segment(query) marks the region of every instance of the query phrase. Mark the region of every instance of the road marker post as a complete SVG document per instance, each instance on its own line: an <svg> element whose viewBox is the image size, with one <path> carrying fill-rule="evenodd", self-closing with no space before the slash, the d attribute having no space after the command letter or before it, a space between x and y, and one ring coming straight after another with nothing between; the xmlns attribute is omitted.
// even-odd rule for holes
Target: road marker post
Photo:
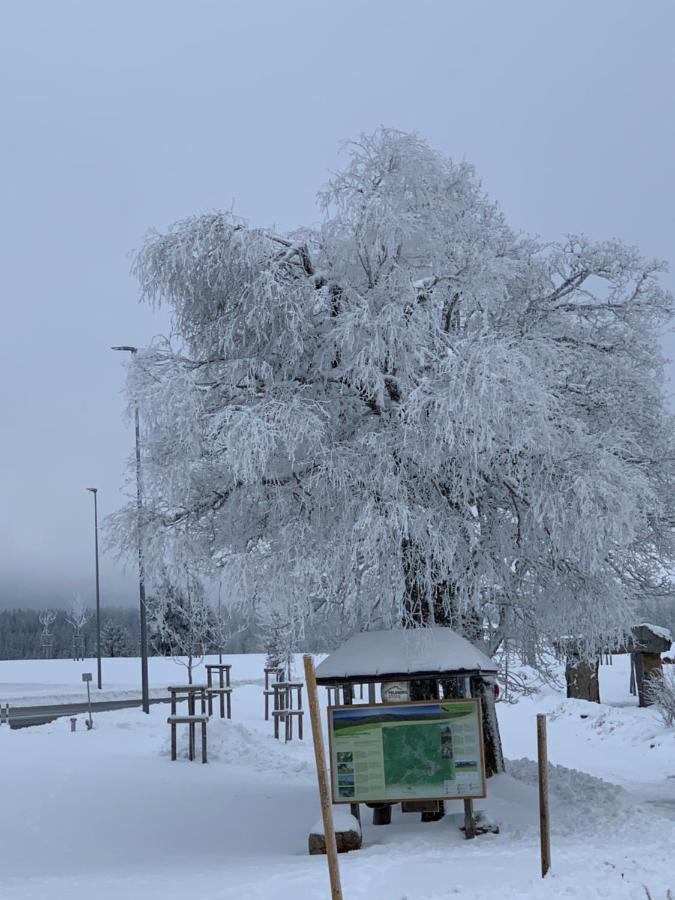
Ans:
<svg viewBox="0 0 675 900"><path fill-rule="evenodd" d="M89 713L89 717L86 724L88 730L91 730L93 727L93 722L91 705L90 690L90 684L92 680L92 673L82 673L82 681L86 683L87 689L87 696Z"/></svg>

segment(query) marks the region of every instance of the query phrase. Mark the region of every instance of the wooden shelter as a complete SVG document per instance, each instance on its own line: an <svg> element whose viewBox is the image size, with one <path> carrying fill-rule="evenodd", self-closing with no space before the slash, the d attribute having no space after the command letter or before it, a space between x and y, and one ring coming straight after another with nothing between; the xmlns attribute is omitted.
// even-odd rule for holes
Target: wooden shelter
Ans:
<svg viewBox="0 0 675 900"><path fill-rule="evenodd" d="M649 678L662 669L661 654L670 650L673 637L667 629L648 623L641 623L633 628L630 635L622 645L602 652L610 655L631 653L631 691L637 694L640 707L649 706L648 686ZM566 681L568 698L582 699L600 703L599 680L599 657L589 660L578 647L578 640L567 639L559 644L566 656Z"/></svg>
<svg viewBox="0 0 675 900"><path fill-rule="evenodd" d="M488 777L504 769L495 706L495 685L497 666L489 657L465 638L449 628L436 626L424 628L371 631L355 634L316 667L317 684L333 690L342 690L345 704L353 703L355 685L368 685L368 703L376 703L375 685L393 683L409 685L409 700L456 698L467 696L479 697L481 701L486 771ZM374 812L374 823L385 824L390 818L390 808ZM427 819L442 816L442 804L437 804L439 812L426 814ZM425 817L425 810L419 809Z"/></svg>

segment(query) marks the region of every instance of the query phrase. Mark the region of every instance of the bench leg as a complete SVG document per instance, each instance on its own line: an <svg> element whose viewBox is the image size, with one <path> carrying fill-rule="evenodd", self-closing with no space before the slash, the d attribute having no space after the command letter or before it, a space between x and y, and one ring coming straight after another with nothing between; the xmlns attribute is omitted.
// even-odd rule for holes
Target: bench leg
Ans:
<svg viewBox="0 0 675 900"><path fill-rule="evenodd" d="M264 696L265 712L265 721L269 721L269 696L266 692Z"/></svg>
<svg viewBox="0 0 675 900"><path fill-rule="evenodd" d="M292 740L292 731L293 715L286 715L285 732L285 737L286 741Z"/></svg>
<svg viewBox="0 0 675 900"><path fill-rule="evenodd" d="M176 762L177 756L177 741L176 724L172 722L171 727L171 760Z"/></svg>
<svg viewBox="0 0 675 900"><path fill-rule="evenodd" d="M274 736L277 740L279 737L279 716L273 716L274 722Z"/></svg>
<svg viewBox="0 0 675 900"><path fill-rule="evenodd" d="M225 718L225 696L222 692L219 696L220 698L220 718Z"/></svg>
<svg viewBox="0 0 675 900"><path fill-rule="evenodd" d="M299 739L303 741L303 716L299 714L298 719L298 729Z"/></svg>
<svg viewBox="0 0 675 900"><path fill-rule="evenodd" d="M188 753L190 761L194 760L195 756L195 724L191 721L188 726L189 732L189 744Z"/></svg>
<svg viewBox="0 0 675 900"><path fill-rule="evenodd" d="M202 763L205 764L207 763L207 723L202 721L202 732L201 736L202 748Z"/></svg>
<svg viewBox="0 0 675 900"><path fill-rule="evenodd" d="M213 703L213 699L211 694L209 694L208 697L208 713L211 717L213 713L212 709Z"/></svg>
<svg viewBox="0 0 675 900"><path fill-rule="evenodd" d="M232 715L231 704L231 695L229 692L226 696L227 710L227 719L231 719ZM221 706L221 717L223 717L223 711ZM221 703L222 705L222 694L221 696Z"/></svg>

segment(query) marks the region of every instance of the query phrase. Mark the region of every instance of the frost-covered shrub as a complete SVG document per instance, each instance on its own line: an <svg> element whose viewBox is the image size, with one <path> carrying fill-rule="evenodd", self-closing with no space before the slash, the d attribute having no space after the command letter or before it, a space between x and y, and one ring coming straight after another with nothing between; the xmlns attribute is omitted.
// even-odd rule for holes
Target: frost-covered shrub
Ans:
<svg viewBox="0 0 675 900"><path fill-rule="evenodd" d="M675 723L675 667L669 666L654 674L648 679L647 690L647 698L658 710L666 727L673 727Z"/></svg>

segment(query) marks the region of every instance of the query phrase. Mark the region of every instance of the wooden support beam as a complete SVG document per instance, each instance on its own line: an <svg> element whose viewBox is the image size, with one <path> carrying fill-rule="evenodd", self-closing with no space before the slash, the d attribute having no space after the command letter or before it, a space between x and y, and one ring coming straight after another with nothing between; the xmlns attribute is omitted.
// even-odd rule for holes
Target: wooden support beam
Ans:
<svg viewBox="0 0 675 900"><path fill-rule="evenodd" d="M475 821L473 803L473 799L464 799L464 831L466 839L473 839L476 835ZM463 682L463 692L465 697L471 698L471 681L470 677L464 677Z"/></svg>

